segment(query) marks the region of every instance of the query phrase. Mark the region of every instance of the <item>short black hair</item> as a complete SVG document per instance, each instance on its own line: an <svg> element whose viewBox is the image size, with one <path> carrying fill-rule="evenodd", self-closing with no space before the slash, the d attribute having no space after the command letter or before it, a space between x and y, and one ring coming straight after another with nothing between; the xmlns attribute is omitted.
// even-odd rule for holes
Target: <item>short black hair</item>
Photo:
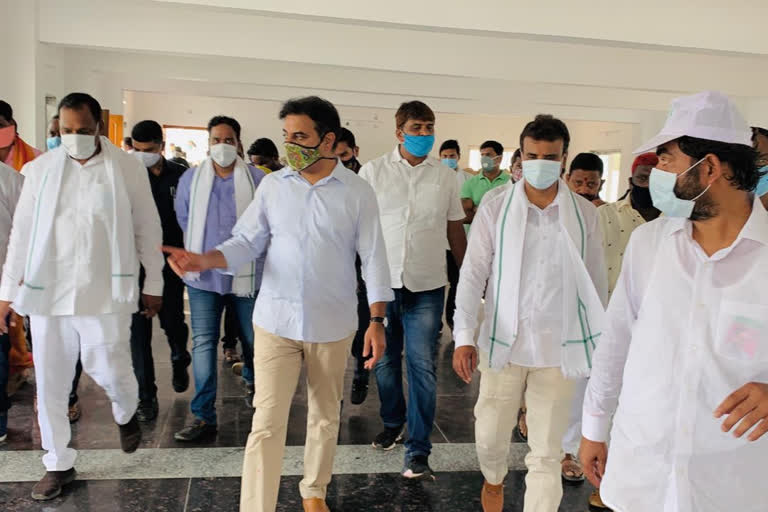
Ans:
<svg viewBox="0 0 768 512"><path fill-rule="evenodd" d="M155 143L160 144L164 141L162 127L156 121L150 120L145 120L136 124L133 128L131 134L131 138L135 141L143 143Z"/></svg>
<svg viewBox="0 0 768 512"><path fill-rule="evenodd" d="M517 149L516 149L512 156L511 161L512 162L522 156L521 149L519 148Z"/></svg>
<svg viewBox="0 0 768 512"><path fill-rule="evenodd" d="M600 176L603 177L604 167L603 161L597 154L591 153L579 153L572 161L569 169L569 173L575 170L592 171L599 172Z"/></svg>
<svg viewBox="0 0 768 512"><path fill-rule="evenodd" d="M337 144L341 142L345 142L349 147L353 149L357 146L355 137L353 133L348 129L344 127L341 127L340 132L337 139Z"/></svg>
<svg viewBox="0 0 768 512"><path fill-rule="evenodd" d="M61 100L58 106L59 113L63 109L79 110L85 107L88 109L97 123L101 123L102 118L101 117L102 110L98 101L90 95L85 93L76 92L74 93L70 93Z"/></svg>
<svg viewBox="0 0 768 512"><path fill-rule="evenodd" d="M4 118L10 123L13 119L13 110L10 104L0 99L0 116Z"/></svg>
<svg viewBox="0 0 768 512"><path fill-rule="evenodd" d="M481 150L489 148L494 150L497 156L503 154L504 150L503 146L499 142L492 140L488 140L483 143L480 147Z"/></svg>
<svg viewBox="0 0 768 512"><path fill-rule="evenodd" d="M435 122L435 115L431 108L421 101L415 100L416 101L405 102L401 104L395 116L396 124L396 128L402 129L408 120L424 121L429 122Z"/></svg>
<svg viewBox="0 0 768 512"><path fill-rule="evenodd" d="M530 137L535 140L542 140L552 142L559 140L563 140L563 153L568 151L570 140L569 132L565 123L549 114L538 114L535 119L527 124L520 135L520 148L523 148L523 141L525 137Z"/></svg>
<svg viewBox="0 0 768 512"><path fill-rule="evenodd" d="M454 139L448 139L441 144L438 154L445 150L449 150L454 149L460 156L460 147L458 141Z"/></svg>
<svg viewBox="0 0 768 512"><path fill-rule="evenodd" d="M262 156L268 158L277 159L279 158L278 149L272 140L268 138L259 138L251 144L247 152L247 155L252 156Z"/></svg>
<svg viewBox="0 0 768 512"><path fill-rule="evenodd" d="M758 134L768 137L768 129L760 127L755 126L753 127L752 128L752 139L753 143L755 141Z"/></svg>
<svg viewBox="0 0 768 512"><path fill-rule="evenodd" d="M329 101L317 96L308 96L310 97L297 98L286 101L281 108L278 119L282 120L289 115L307 115L313 122L316 130L321 139L328 133L333 133L338 139L341 128L341 121L336 107Z"/></svg>
<svg viewBox="0 0 768 512"><path fill-rule="evenodd" d="M762 174L757 169L758 152L750 146L703 139L688 136L684 136L676 140L681 151L692 159L692 163L703 158L708 154L715 154L720 161L729 164L733 172L733 176L727 179L739 190L750 191L754 190ZM659 155L660 150L656 150Z"/></svg>
<svg viewBox="0 0 768 512"><path fill-rule="evenodd" d="M238 121L231 117L219 115L212 118L209 122L206 130L210 133L213 128L222 124L230 126L234 131L238 140L240 139L241 133L241 126Z"/></svg>
<svg viewBox="0 0 768 512"><path fill-rule="evenodd" d="M52 120L59 120L60 118L59 114L55 114L51 119Z"/></svg>

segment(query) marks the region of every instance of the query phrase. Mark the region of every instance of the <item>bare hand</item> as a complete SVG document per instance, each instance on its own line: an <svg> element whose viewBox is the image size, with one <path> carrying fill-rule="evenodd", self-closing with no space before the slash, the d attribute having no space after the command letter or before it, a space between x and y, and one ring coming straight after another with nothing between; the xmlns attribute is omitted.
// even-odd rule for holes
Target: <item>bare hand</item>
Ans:
<svg viewBox="0 0 768 512"><path fill-rule="evenodd" d="M382 323L372 322L371 323L365 334L363 356L365 358L371 355L364 365L365 369L372 370L377 362L381 359L386 348L386 342L385 329Z"/></svg>
<svg viewBox="0 0 768 512"><path fill-rule="evenodd" d="M161 310L163 301L161 296L154 296L150 295L142 294L142 302L145 309L140 313L144 316L148 318L152 318Z"/></svg>
<svg viewBox="0 0 768 512"><path fill-rule="evenodd" d="M592 441L582 437L582 439L579 451L579 455L583 470L585 475L592 485L599 489L604 474L607 458L607 447L606 443Z"/></svg>
<svg viewBox="0 0 768 512"><path fill-rule="evenodd" d="M720 418L724 415L728 415L722 426L723 432L730 432L734 426L739 425L732 434L738 438L742 437L746 432L755 427L748 437L748 441L756 441L768 432L768 383L751 382L741 387L726 398L715 411L715 418Z"/></svg>
<svg viewBox="0 0 768 512"><path fill-rule="evenodd" d="M9 312L11 312L11 301L0 301L0 334L7 334L9 331L9 326L6 320L9 316ZM16 319L17 315L15 313L10 315L10 326L15 328L16 324Z"/></svg>
<svg viewBox="0 0 768 512"><path fill-rule="evenodd" d="M205 265L205 257L201 254L193 253L181 248L169 246L162 246L162 251L168 255L167 261L172 270L182 278L188 272L200 272L209 269Z"/></svg>
<svg viewBox="0 0 768 512"><path fill-rule="evenodd" d="M453 368L457 375L467 384L471 382L473 372L474 372L477 367L478 361L477 351L475 347L471 346L461 346L456 349L453 355Z"/></svg>

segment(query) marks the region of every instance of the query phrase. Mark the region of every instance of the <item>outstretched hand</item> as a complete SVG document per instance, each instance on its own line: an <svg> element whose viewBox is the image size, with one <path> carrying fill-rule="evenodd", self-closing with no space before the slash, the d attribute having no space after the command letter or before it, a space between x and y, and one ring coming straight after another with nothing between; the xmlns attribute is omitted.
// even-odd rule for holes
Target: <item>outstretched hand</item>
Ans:
<svg viewBox="0 0 768 512"><path fill-rule="evenodd" d="M190 252L182 248L167 246L162 246L162 251L168 255L168 263L172 270L182 278L188 272L199 272L209 269L207 268L204 255Z"/></svg>

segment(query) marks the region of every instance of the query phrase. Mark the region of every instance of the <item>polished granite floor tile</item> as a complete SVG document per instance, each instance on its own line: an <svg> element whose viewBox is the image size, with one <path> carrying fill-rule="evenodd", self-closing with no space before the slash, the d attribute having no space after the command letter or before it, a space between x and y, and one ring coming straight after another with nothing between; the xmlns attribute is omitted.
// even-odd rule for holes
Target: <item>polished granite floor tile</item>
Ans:
<svg viewBox="0 0 768 512"><path fill-rule="evenodd" d="M155 480L119 480L75 481L67 487L62 495L48 502L39 503L29 498L34 483L0 483L0 509L4 512L157 512L184 512L190 483L189 479L157 479Z"/></svg>

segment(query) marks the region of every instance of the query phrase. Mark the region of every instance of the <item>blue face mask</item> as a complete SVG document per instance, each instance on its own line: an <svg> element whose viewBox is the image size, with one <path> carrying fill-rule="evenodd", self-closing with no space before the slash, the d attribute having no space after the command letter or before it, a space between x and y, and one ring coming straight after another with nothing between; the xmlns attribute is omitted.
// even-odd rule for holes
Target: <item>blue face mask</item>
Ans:
<svg viewBox="0 0 768 512"><path fill-rule="evenodd" d="M458 160L456 159L445 158L441 160L443 164L455 170L458 168Z"/></svg>
<svg viewBox="0 0 768 512"><path fill-rule="evenodd" d="M764 195L768 193L768 165L760 167L759 172L766 172L760 179L757 186L755 192L758 197L762 197Z"/></svg>
<svg viewBox="0 0 768 512"><path fill-rule="evenodd" d="M403 146L406 151L415 157L420 158L428 155L434 146L435 139L435 135L425 135L423 136L411 135L404 133L404 141Z"/></svg>
<svg viewBox="0 0 768 512"><path fill-rule="evenodd" d="M46 141L47 146L48 150L52 150L55 149L61 145L61 139L60 135L55 137L48 137Z"/></svg>
<svg viewBox="0 0 768 512"><path fill-rule="evenodd" d="M677 196L674 191L678 178L689 172L705 159L706 157L697 162L682 173L677 174L661 170L653 167L650 177L649 187L654 207L661 211L666 217L681 218L688 218L692 215L696 200L703 196L709 189L711 185L706 188L703 192L692 199L682 199Z"/></svg>
<svg viewBox="0 0 768 512"><path fill-rule="evenodd" d="M543 190L548 188L554 184L559 178L562 166L561 161L543 160L524 160L522 163L524 179L533 187L539 190Z"/></svg>

